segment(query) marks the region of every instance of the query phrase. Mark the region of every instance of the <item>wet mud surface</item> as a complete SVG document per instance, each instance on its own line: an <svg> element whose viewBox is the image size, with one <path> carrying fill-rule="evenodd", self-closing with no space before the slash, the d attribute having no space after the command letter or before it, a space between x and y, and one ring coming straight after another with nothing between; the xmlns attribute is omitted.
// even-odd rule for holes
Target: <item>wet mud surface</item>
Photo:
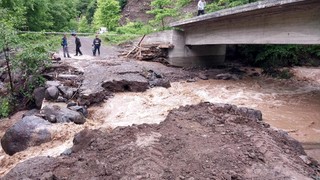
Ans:
<svg viewBox="0 0 320 180"><path fill-rule="evenodd" d="M45 157L34 158L20 164L9 172L3 179L10 179L20 177L17 179L32 178L78 179L200 179L308 179L317 175L317 163L311 161L308 165L301 159L305 154L301 145L282 131L275 131L262 121L260 111L223 104L202 103L198 105L181 107L171 111L166 119L158 125L150 124L135 125L130 127L118 127L110 132L97 130L85 130L76 135L72 149L72 153L55 158Z"/></svg>

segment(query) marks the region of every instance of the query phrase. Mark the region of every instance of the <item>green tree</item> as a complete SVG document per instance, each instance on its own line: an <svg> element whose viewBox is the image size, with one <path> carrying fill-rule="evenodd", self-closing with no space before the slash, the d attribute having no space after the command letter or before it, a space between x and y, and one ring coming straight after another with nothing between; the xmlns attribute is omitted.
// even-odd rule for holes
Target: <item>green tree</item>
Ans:
<svg viewBox="0 0 320 180"><path fill-rule="evenodd" d="M162 28L164 31L165 27L165 19L168 17L173 17L177 15L177 10L171 7L173 3L169 0L154 0L151 3L151 7L153 8L149 11L147 11L148 14L152 14L156 17L155 18L151 23L156 23L161 22Z"/></svg>
<svg viewBox="0 0 320 180"><path fill-rule="evenodd" d="M0 0L0 7L5 9L11 17L11 22L15 25L14 28L21 30L41 31L44 30L52 30L56 31L65 30L72 28L74 28L74 23L72 23L76 17L76 13L75 4L76 0L70 0L66 1L62 0L57 0L53 1L47 0Z"/></svg>
<svg viewBox="0 0 320 180"><path fill-rule="evenodd" d="M87 8L86 14L85 15L88 21L88 24L92 24L94 16L94 14L97 8L97 0L92 0L89 4Z"/></svg>
<svg viewBox="0 0 320 180"><path fill-rule="evenodd" d="M49 5L47 1L48 0L27 0L25 3L26 10L26 14L25 14L27 30L36 31L47 30L52 28L53 24L53 19L49 11Z"/></svg>
<svg viewBox="0 0 320 180"><path fill-rule="evenodd" d="M77 12L75 8L76 6L75 2L71 0L66 1L64 0L55 0L54 2L50 3L49 4L49 12L52 19L52 25L50 28L50 30L57 31L68 31L72 29L76 29L77 27L76 23L74 23L74 19L75 20L77 16Z"/></svg>
<svg viewBox="0 0 320 180"><path fill-rule="evenodd" d="M0 17L2 21L6 21L6 23L10 23L13 27L13 28L17 28L22 27L25 23L26 18L25 20L26 9L24 5L24 0L0 0L0 8L2 12L0 12Z"/></svg>
<svg viewBox="0 0 320 180"><path fill-rule="evenodd" d="M120 4L121 9L123 9L127 3L127 0L118 0L119 2L119 6Z"/></svg>
<svg viewBox="0 0 320 180"><path fill-rule="evenodd" d="M119 24L120 16L120 6L118 1L116 0L98 0L97 3L97 9L94 15L94 26L97 30L100 27L107 27L109 31L110 30L115 30L115 29Z"/></svg>
<svg viewBox="0 0 320 180"><path fill-rule="evenodd" d="M76 3L76 10L78 11L78 15L76 16L80 17L86 14L87 9L89 5L93 0L78 0L74 3Z"/></svg>
<svg viewBox="0 0 320 180"><path fill-rule="evenodd" d="M89 24L88 25L88 21L86 17L84 16L83 15L80 19L78 29L79 32L91 32L91 28Z"/></svg>
<svg viewBox="0 0 320 180"><path fill-rule="evenodd" d="M5 56L7 71L8 71L10 87L11 94L13 94L13 89L14 91L13 84L13 83L11 71L11 63L10 50L13 48L14 44L16 41L15 35L16 33L13 27L14 27L14 24L12 20L12 17L9 12L5 9L2 9L1 7L0 12L1 16L0 23L0 52L3 52Z"/></svg>

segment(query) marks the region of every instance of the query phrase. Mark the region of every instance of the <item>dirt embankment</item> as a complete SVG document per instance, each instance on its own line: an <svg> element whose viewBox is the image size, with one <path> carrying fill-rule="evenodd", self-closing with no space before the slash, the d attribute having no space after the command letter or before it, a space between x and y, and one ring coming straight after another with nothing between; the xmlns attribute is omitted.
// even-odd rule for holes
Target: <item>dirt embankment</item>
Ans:
<svg viewBox="0 0 320 180"><path fill-rule="evenodd" d="M55 158L49 157L38 157L24 162L18 165L7 174L4 179L48 178L53 179L209 179L310 179L314 177L319 177L319 167L317 163L307 158L300 144L283 132L274 130L262 121L260 111L223 104L200 103L199 105L187 106L172 110L164 121L157 125L136 125L129 127L119 127L110 132L98 130L84 130L75 136L72 153Z"/></svg>
<svg viewBox="0 0 320 180"><path fill-rule="evenodd" d="M145 23L155 18L152 14L149 14L146 12L151 10L151 4L152 0L127 0L127 5L123 8L122 13L121 23L125 25L128 21L131 22L137 21L139 22L143 22ZM179 12L181 17L177 18L166 18L164 23L168 23L179 20L180 18L184 18L184 16L196 16L197 12L197 2L199 1L192 1L187 5L178 9ZM172 7L175 6L176 1L172 1ZM211 3L212 1L213 0L208 0L207 3Z"/></svg>

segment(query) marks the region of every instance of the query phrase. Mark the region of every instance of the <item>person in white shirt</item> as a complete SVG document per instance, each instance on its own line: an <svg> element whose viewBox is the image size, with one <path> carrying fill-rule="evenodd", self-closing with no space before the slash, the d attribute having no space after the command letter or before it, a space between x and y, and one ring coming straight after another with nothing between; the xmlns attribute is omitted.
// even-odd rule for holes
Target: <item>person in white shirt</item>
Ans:
<svg viewBox="0 0 320 180"><path fill-rule="evenodd" d="M199 0L198 3L198 12L197 16L205 14L204 9L206 5L206 4L205 0Z"/></svg>

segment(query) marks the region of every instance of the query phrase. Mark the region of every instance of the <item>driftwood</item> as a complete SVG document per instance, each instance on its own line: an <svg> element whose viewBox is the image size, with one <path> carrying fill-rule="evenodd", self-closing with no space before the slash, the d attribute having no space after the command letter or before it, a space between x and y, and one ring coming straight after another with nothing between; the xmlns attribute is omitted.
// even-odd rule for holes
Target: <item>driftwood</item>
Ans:
<svg viewBox="0 0 320 180"><path fill-rule="evenodd" d="M133 58L139 60L152 60L157 61L158 58L163 59L167 57L168 53L168 49L173 48L173 45L168 43L142 43L142 42L145 37L145 34L140 40L138 44L137 45L133 45L133 47L128 53L124 52L119 56L123 56L127 58Z"/></svg>
<svg viewBox="0 0 320 180"><path fill-rule="evenodd" d="M136 46L125 56L127 57L137 48L141 45L141 43L145 37L145 35L143 35L143 36L140 40L137 46Z"/></svg>

